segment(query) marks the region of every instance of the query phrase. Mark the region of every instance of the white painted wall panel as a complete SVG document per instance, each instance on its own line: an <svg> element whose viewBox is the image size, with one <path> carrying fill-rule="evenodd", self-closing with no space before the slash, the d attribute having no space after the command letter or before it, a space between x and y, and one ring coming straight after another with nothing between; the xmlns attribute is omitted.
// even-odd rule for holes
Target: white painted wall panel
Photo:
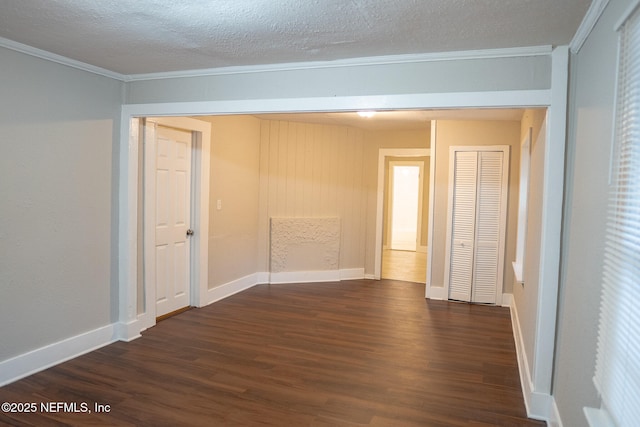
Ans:
<svg viewBox="0 0 640 427"><path fill-rule="evenodd" d="M109 324L117 319L117 175L117 143L122 87L121 82L0 48L0 144L0 281L2 292L0 307L0 361Z"/></svg>

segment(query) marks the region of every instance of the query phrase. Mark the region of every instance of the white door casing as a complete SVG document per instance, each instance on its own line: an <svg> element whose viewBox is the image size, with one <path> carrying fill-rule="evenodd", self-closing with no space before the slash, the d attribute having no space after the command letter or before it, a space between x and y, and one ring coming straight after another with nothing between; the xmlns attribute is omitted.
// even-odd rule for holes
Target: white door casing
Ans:
<svg viewBox="0 0 640 427"><path fill-rule="evenodd" d="M187 306L201 306L206 304L208 257L208 225L210 124L203 121L181 117L152 118L144 119L144 287L143 291L145 311L138 316L146 327L154 326L157 317ZM187 237L188 229L194 229L194 235Z"/></svg>
<svg viewBox="0 0 640 427"><path fill-rule="evenodd" d="M478 147L450 147L449 198L445 271L445 291L449 299L480 303L501 304L505 245L509 146Z"/></svg>
<svg viewBox="0 0 640 427"><path fill-rule="evenodd" d="M376 203L376 213L374 275L366 277L373 279L380 280L381 275L383 240L384 192L385 182L385 161L386 157L426 157L431 156L431 149L413 148L381 148L378 152L378 165ZM430 182L429 225L428 227L429 239L431 239L432 225L432 215L433 179L434 169L432 166L430 174ZM429 280L429 273L427 270L427 280ZM428 262L431 257L428 253ZM430 164L433 166L433 159Z"/></svg>

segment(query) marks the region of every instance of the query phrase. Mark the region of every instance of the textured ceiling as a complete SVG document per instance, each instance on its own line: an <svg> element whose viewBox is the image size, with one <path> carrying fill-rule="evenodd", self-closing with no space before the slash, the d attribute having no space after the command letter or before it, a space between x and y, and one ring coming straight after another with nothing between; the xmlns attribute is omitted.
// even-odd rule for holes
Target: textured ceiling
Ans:
<svg viewBox="0 0 640 427"><path fill-rule="evenodd" d="M241 66L335 60L366 57L565 44L569 43L590 4L590 0L193 0L187 1L165 0L8 0L0 2L0 37L122 74L137 74Z"/></svg>

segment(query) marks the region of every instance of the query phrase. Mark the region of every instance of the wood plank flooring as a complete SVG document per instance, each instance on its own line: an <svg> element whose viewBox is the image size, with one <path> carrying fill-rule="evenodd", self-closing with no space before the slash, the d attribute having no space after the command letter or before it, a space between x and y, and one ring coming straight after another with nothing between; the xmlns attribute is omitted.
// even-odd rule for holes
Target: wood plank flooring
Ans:
<svg viewBox="0 0 640 427"><path fill-rule="evenodd" d="M384 249L382 255L381 278L386 279L401 280L419 283L426 283L427 254L414 251L407 251Z"/></svg>
<svg viewBox="0 0 640 427"><path fill-rule="evenodd" d="M87 404L92 413L69 412L22 414L0 413L0 425L21 426L29 425L202 426L541 426L545 423L527 419L519 381L509 310L504 308L424 300L424 285L397 281L356 280L330 283L257 286L204 308L191 310L173 317L144 332L142 337L130 343L118 342L1 388L0 402L71 402ZM95 413L95 403L110 405L109 413Z"/></svg>

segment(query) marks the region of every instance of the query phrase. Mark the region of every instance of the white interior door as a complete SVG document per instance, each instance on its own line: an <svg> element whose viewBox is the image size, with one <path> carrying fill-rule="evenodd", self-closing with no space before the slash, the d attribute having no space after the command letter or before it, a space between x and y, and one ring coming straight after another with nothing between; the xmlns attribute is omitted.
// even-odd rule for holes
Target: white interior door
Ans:
<svg viewBox="0 0 640 427"><path fill-rule="evenodd" d="M481 303L495 303L501 300L503 268L504 262L504 243L506 223L506 209L508 166L508 148L476 150L469 148L451 147L450 182L446 281L449 299Z"/></svg>
<svg viewBox="0 0 640 427"><path fill-rule="evenodd" d="M190 304L190 248L189 239L191 195L191 155L192 133L159 125L156 129L155 146L156 155L155 178L155 249L156 317L175 311Z"/></svg>

